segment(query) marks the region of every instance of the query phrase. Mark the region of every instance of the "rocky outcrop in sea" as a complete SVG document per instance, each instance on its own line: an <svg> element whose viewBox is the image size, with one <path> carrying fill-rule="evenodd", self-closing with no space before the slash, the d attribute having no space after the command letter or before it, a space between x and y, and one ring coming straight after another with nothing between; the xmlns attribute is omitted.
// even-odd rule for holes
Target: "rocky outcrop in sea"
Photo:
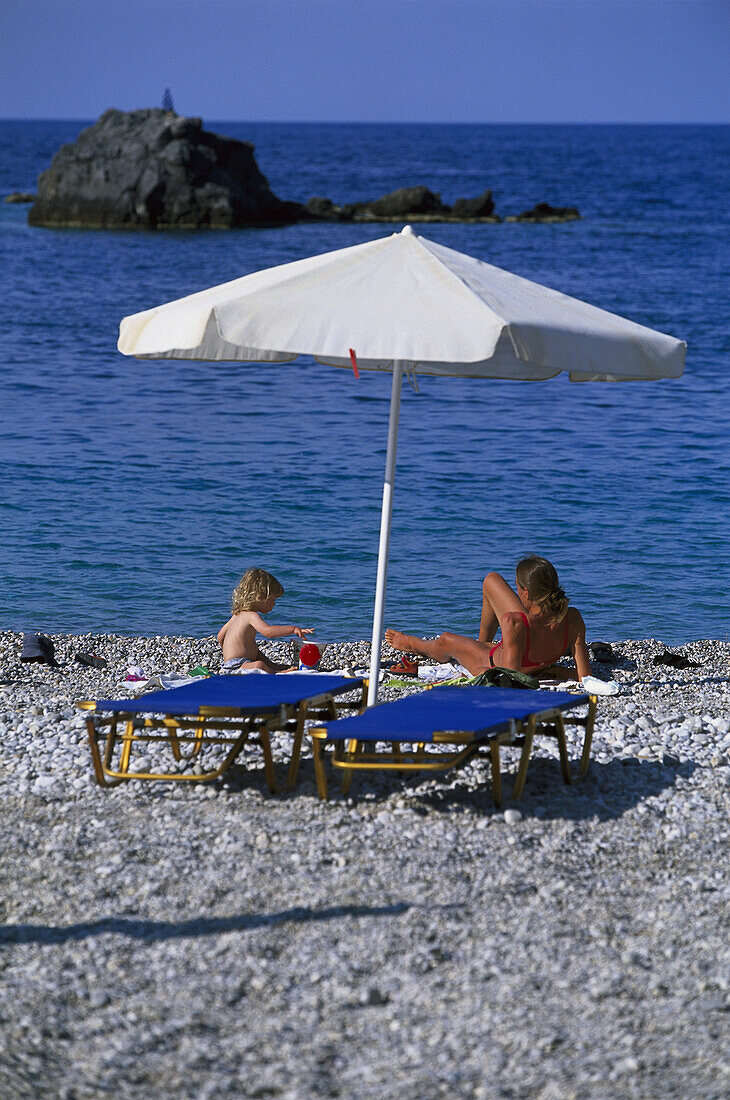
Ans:
<svg viewBox="0 0 730 1100"><path fill-rule="evenodd" d="M508 216L505 220L509 222L525 222L529 223L542 222L560 222L578 220L581 216L577 208L573 207L557 207L545 202L541 202L531 209L514 216Z"/></svg>
<svg viewBox="0 0 730 1100"><path fill-rule="evenodd" d="M29 225L51 227L173 229L226 228L278 225L302 221L355 222L464 222L499 223L491 189L473 198L459 198L450 206L424 185L407 186L374 199L339 205L329 198L314 196L305 204L277 198L257 165L251 144L203 130L201 119L176 115L174 111L154 108L127 112L109 109L74 142L61 147L39 179L37 195L15 192L4 200L12 203L33 202L28 217ZM580 217L576 208L541 204L506 221L565 221Z"/></svg>
<svg viewBox="0 0 730 1100"><path fill-rule="evenodd" d="M490 189L474 199L460 198L451 207L443 203L440 194L431 191L422 184L397 190L374 200L359 202L338 206L328 198L314 197L305 204L307 215L317 220L367 222L442 222L446 221L499 223L502 219L494 215L495 204Z"/></svg>
<svg viewBox="0 0 730 1100"><path fill-rule="evenodd" d="M50 167L39 176L37 198L28 215L30 225L100 228L222 228L279 224L298 220L303 212L300 204L284 202L274 195L257 165L252 145L204 130L200 118L182 117L158 108L126 112L110 109L92 126L81 132L76 142L62 146L53 158Z"/></svg>

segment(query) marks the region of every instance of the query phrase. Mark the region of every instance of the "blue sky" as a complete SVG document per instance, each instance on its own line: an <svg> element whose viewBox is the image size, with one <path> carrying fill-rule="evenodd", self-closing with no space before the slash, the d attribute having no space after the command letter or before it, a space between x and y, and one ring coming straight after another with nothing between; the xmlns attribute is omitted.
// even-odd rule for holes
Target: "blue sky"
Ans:
<svg viewBox="0 0 730 1100"><path fill-rule="evenodd" d="M730 0L0 0L0 117L94 119L107 107L126 109L159 105L166 84L171 87L177 111L210 120L548 122L730 122Z"/></svg>

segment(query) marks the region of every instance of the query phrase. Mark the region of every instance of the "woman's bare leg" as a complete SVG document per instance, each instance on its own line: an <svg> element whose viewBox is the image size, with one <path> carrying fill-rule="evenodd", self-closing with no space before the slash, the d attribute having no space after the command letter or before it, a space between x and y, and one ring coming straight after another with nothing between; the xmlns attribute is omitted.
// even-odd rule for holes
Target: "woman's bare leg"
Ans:
<svg viewBox="0 0 730 1100"><path fill-rule="evenodd" d="M263 656L260 659L249 661L241 665L236 671L245 670L258 670L273 674L280 672L288 672L297 671L297 666L293 666L272 661Z"/></svg>
<svg viewBox="0 0 730 1100"><path fill-rule="evenodd" d="M385 631L385 640L396 650L415 653L432 658L438 662L454 660L463 665L472 675L476 675L490 667L489 652L490 646L467 637L447 632L434 639L424 639L390 629Z"/></svg>
<svg viewBox="0 0 730 1100"><path fill-rule="evenodd" d="M483 584L483 600L478 639L480 643L488 643L493 640L499 627L500 621L506 612L511 611L524 612L524 608L519 598L503 577L495 572L491 572L485 578Z"/></svg>
<svg viewBox="0 0 730 1100"><path fill-rule="evenodd" d="M439 662L449 660L449 655L441 640L442 636L435 639L425 639L388 628L385 632L385 640L393 648L399 651L427 656Z"/></svg>

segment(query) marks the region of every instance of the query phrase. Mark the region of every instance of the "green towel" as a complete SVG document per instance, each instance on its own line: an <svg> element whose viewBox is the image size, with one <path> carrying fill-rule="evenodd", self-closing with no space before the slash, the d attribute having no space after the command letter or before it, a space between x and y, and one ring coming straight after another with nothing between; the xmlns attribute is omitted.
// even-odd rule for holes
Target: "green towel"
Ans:
<svg viewBox="0 0 730 1100"><path fill-rule="evenodd" d="M539 680L534 677L516 670L497 667L493 667L474 677L468 682L474 686L496 686L504 688L512 688L539 689L540 685Z"/></svg>
<svg viewBox="0 0 730 1100"><path fill-rule="evenodd" d="M496 686L506 688L540 689L540 681L534 677L516 670L495 667L488 669L476 676L461 676L435 681L421 681L422 687L441 686ZM388 687L409 687L420 682L415 678L407 679L391 679L384 684Z"/></svg>

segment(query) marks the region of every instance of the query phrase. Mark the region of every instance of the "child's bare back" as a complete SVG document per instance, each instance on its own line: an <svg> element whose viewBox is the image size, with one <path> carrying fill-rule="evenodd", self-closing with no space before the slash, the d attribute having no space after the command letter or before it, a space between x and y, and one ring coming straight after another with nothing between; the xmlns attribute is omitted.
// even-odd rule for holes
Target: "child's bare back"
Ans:
<svg viewBox="0 0 730 1100"><path fill-rule="evenodd" d="M261 655L256 639L257 627L253 619L260 619L259 615L252 611L235 612L218 633L218 640L221 645L224 661L241 658L247 661L256 661L260 659Z"/></svg>

